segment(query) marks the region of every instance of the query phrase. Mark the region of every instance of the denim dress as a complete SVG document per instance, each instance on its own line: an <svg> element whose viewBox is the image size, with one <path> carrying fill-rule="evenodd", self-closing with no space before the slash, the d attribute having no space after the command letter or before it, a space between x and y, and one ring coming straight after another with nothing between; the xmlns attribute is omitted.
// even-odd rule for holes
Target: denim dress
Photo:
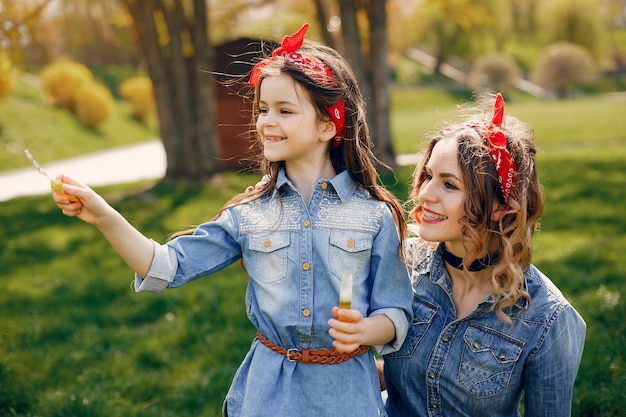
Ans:
<svg viewBox="0 0 626 417"><path fill-rule="evenodd" d="M531 264L525 275L525 284L531 298L530 303L522 299L506 313L513 322L512 326L499 319L494 312L494 297L489 297L478 305L474 311L465 317L457 319L452 297L450 278L445 268L440 245L436 250L412 239L406 245L413 250L411 257L415 259L412 270L414 318L402 348L385 356L384 370L388 396L387 409L389 417L412 416L517 416L521 397L524 392L524 416L571 416L572 390L583 351L586 328L585 322L551 281Z"/></svg>
<svg viewBox="0 0 626 417"><path fill-rule="evenodd" d="M180 237L164 245L156 244L151 270L145 278L136 276L135 287L137 291L161 292L168 287L175 287L216 272L242 258L250 278L246 294L246 313L262 336L287 349L333 348L327 322L332 316L331 308L339 304L339 291L342 279L348 275L353 277L352 308L359 310L363 316L384 315L395 325L396 337L390 344L376 347L381 354L393 352L403 344L411 315L411 287L407 269L398 257L399 239L392 212L386 203L378 201L357 186L346 170L330 180L319 180L308 206L282 170L278 175L277 192L246 204L227 209L214 221L200 225L193 235ZM360 355L340 364L327 365L292 362L255 340L235 375L224 404L224 416L319 417L323 416L360 417L385 416L373 353Z"/></svg>

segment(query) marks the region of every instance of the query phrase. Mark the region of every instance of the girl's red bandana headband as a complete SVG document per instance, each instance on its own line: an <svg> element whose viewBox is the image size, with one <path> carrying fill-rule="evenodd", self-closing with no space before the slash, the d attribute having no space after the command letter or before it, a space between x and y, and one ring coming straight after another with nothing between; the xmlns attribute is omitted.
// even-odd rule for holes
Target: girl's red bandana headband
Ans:
<svg viewBox="0 0 626 417"><path fill-rule="evenodd" d="M475 123L470 124L470 126L486 137L490 150L490 154L495 164L502 193L504 199L504 203L507 203L510 194L514 186L517 171L517 167L510 152L506 147L507 142L506 137L502 130L502 125L504 117L504 101L502 95L498 93L495 100L494 109L494 113L490 124L486 126L482 126Z"/></svg>
<svg viewBox="0 0 626 417"><path fill-rule="evenodd" d="M305 34L308 28L309 24L304 24L298 32L292 35L285 36L280 47L274 50L271 57L263 60L258 63L253 67L249 80L249 85L254 86L258 85L262 74L262 69L271 62L277 59L284 59L299 68L306 76L319 85L329 87L334 84L334 76L329 66L322 61L315 57L297 52L303 43ZM333 142L333 147L337 148L341 143L344 131L345 119L345 104L343 100L326 108L326 110L336 127L336 136Z"/></svg>

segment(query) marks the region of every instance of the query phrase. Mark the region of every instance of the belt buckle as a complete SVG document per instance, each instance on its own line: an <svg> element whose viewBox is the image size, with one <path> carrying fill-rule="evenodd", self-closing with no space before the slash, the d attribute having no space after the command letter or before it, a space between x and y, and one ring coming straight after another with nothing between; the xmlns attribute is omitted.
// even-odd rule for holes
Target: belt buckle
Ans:
<svg viewBox="0 0 626 417"><path fill-rule="evenodd" d="M292 358L292 356L291 355L298 352L298 349L292 348L287 350L285 356L288 362L296 362L296 360Z"/></svg>

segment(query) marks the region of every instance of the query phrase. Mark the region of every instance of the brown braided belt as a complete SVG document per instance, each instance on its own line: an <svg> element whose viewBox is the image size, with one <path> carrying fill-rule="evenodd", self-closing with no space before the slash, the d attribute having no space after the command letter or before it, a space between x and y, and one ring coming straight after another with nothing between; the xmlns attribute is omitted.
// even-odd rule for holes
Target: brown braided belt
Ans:
<svg viewBox="0 0 626 417"><path fill-rule="evenodd" d="M272 342L257 332L257 339L264 345L273 351L282 355L290 362L300 362L310 364L320 364L329 365L342 363L356 356L369 352L370 346L361 346L354 351L349 353L337 351L336 349L317 349L309 350L287 349Z"/></svg>

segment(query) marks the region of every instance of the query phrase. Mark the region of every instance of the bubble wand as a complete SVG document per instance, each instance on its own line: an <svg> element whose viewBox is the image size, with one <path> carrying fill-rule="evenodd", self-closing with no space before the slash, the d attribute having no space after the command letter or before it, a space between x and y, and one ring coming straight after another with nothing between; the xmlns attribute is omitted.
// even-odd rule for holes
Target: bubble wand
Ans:
<svg viewBox="0 0 626 417"><path fill-rule="evenodd" d="M46 172L34 158L27 148L24 152L26 156L35 168L37 169L38 173L46 177L50 182L52 191L58 194L66 197L72 202L76 202L80 201L75 197L69 196L62 191L62 182L59 178L53 179Z"/></svg>

